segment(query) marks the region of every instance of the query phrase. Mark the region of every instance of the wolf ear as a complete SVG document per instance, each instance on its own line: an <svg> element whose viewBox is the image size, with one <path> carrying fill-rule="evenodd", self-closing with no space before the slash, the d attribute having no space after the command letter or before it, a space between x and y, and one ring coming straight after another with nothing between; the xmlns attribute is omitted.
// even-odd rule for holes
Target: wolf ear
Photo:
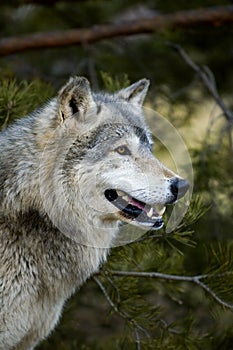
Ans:
<svg viewBox="0 0 233 350"><path fill-rule="evenodd" d="M128 87L118 91L116 94L116 95L118 98L122 98L128 101L129 102L134 103L140 105L144 104L143 103L149 87L150 82L146 79L142 79L137 82L133 84Z"/></svg>
<svg viewBox="0 0 233 350"><path fill-rule="evenodd" d="M89 81L83 77L79 77L75 76L70 78L68 82L62 87L58 94L58 102L59 114L60 122L62 123L68 118L74 115L78 116L84 116L87 110L94 102L91 92Z"/></svg>

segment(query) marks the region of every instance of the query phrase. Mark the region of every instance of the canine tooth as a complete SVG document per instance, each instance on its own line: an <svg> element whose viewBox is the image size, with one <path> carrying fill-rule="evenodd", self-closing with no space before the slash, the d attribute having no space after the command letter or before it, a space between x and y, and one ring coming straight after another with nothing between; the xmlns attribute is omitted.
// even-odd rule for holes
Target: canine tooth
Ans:
<svg viewBox="0 0 233 350"><path fill-rule="evenodd" d="M164 213L166 209L165 205L161 210L158 211L159 215L161 215L161 217Z"/></svg>
<svg viewBox="0 0 233 350"><path fill-rule="evenodd" d="M166 207L162 205L156 205L155 208L156 212L160 215L162 216L166 209Z"/></svg>
<svg viewBox="0 0 233 350"><path fill-rule="evenodd" d="M123 199L128 202L128 197L129 196L125 195L121 197L123 198L121 199Z"/></svg>
<svg viewBox="0 0 233 350"><path fill-rule="evenodd" d="M116 191L119 197L120 195L121 197L125 195L125 193L121 192L123 191L117 190Z"/></svg>
<svg viewBox="0 0 233 350"><path fill-rule="evenodd" d="M152 206L150 210L147 214L147 216L151 218L152 218L153 213L153 209Z"/></svg>

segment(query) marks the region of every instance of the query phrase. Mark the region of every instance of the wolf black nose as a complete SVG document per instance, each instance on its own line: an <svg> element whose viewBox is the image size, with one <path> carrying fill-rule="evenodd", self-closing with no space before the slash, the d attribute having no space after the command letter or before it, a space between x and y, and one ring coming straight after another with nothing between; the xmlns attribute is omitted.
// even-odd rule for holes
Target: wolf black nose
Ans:
<svg viewBox="0 0 233 350"><path fill-rule="evenodd" d="M189 184L186 180L177 178L175 178L173 179L170 187L172 194L176 197L174 198L179 199L183 197L189 188Z"/></svg>

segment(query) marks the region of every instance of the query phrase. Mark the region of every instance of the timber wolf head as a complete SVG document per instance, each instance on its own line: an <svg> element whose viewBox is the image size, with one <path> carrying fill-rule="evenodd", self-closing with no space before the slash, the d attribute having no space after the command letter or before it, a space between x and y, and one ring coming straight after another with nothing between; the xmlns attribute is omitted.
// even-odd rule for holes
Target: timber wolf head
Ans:
<svg viewBox="0 0 233 350"><path fill-rule="evenodd" d="M158 230L164 225L162 217L166 205L174 203L185 194L189 187L188 182L163 165L152 153L153 145L151 134L145 122L142 109L142 105L148 89L149 81L145 79L140 80L132 85L113 94L93 93L87 79L82 77L75 77L70 79L60 91L57 100L57 111L59 118L58 134L62 147L68 143L65 153L59 149L62 156L62 169L59 173L65 195L65 200L76 216L76 222L85 221L85 225L117 227L122 221L146 229Z"/></svg>

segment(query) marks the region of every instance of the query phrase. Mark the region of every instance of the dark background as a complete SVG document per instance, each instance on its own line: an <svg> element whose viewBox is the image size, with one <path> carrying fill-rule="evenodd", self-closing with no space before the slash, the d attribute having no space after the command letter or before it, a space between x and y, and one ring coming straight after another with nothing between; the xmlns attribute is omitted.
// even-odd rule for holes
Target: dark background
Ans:
<svg viewBox="0 0 233 350"><path fill-rule="evenodd" d="M113 310L95 282L91 280L66 304L61 322L49 339L40 344L39 349L56 349L60 350L87 349L233 349L233 317L231 308L233 285L232 273L233 257L232 243L233 185L232 179L233 167L232 129L222 110L216 108L217 104L198 74L191 69L178 53L169 46L167 42L179 44L199 67L207 66L213 73L219 94L228 109L232 112L233 70L233 24L220 22L207 25L195 25L184 28L166 27L153 33L118 37L102 40L95 43L25 51L0 57L0 117L3 127L17 117L30 112L54 94L70 75L83 75L89 78L94 90L107 88L111 90L124 85L126 81L133 82L144 77L150 79L151 86L146 105L157 110L174 125L183 137L189 148L195 176L193 196L190 209L182 227L168 237L163 230L157 237L150 238L150 232L143 242L113 249L110 260L98 277L117 306L117 312ZM91 27L100 24L118 24L128 20L151 17L157 14L175 13L181 10L191 10L232 4L227 1L192 1L178 0L136 1L124 0L102 1L98 0L68 1L0 1L0 38L23 36L30 33ZM222 306L200 287L187 282L177 283L154 279L119 278L104 274L112 269L119 270L153 271L190 276L207 273L226 274L207 280L207 284L228 306ZM150 337L139 331L132 320L136 320L138 324L149 331ZM157 145L156 153L162 160L164 153L161 146Z"/></svg>

